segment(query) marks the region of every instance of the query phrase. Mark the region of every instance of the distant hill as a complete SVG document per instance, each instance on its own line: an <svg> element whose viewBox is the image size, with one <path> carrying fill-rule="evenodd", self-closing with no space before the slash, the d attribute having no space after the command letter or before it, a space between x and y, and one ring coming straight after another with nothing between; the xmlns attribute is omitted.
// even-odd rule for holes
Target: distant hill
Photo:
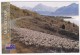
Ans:
<svg viewBox="0 0 80 55"><path fill-rule="evenodd" d="M41 4L39 4L35 6L32 10L37 12L38 13L42 15L48 15L52 12L54 12L57 8L58 7L53 7L55 8Z"/></svg>
<svg viewBox="0 0 80 55"><path fill-rule="evenodd" d="M73 3L67 6L62 7L56 10L55 12L51 13L51 15L64 16L68 16L79 15L79 5L75 3Z"/></svg>
<svg viewBox="0 0 80 55"><path fill-rule="evenodd" d="M73 3L67 6L59 7L61 8L56 7L52 7L41 4L36 5L34 8L27 7L23 7L22 9L26 9L34 11L37 13L41 14L42 15L55 16L70 16L79 15L79 4Z"/></svg>
<svg viewBox="0 0 80 55"><path fill-rule="evenodd" d="M34 7L33 8L27 7L23 6L25 7L22 7L22 9L26 9L34 11L37 13L41 14L42 15L48 15L55 11L57 11L55 10L59 8L55 7L54 8L52 7L41 4L39 4Z"/></svg>

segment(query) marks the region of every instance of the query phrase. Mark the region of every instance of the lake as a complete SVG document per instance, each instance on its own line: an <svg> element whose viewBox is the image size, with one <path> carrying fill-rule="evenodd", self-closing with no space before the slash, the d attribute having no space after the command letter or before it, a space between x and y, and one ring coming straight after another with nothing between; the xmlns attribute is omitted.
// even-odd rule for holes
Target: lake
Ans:
<svg viewBox="0 0 80 55"><path fill-rule="evenodd" d="M65 18L64 20L66 21L70 21L70 22L75 24L79 26L79 16L70 16L73 17L69 19Z"/></svg>

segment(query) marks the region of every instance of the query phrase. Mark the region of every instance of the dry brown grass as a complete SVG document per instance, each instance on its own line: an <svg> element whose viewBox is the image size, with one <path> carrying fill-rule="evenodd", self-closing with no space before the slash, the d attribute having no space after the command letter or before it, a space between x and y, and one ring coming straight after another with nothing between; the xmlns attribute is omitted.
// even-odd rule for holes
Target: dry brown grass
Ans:
<svg viewBox="0 0 80 55"><path fill-rule="evenodd" d="M13 5L10 5L10 9L12 9L10 11L11 19L16 19L17 18L24 17L26 18L23 18L19 20L16 21L17 26L23 28L27 28L33 30L42 32L50 34L60 35L59 34L58 32L59 30L64 23L65 26L65 30L70 31L68 32L72 32L76 34L79 34L79 27L76 25L66 21L65 22L62 18L61 20L60 17L56 17L52 16L54 17L48 16L42 16L34 12L27 10L23 10ZM24 16L29 16L33 18L29 18Z"/></svg>
<svg viewBox="0 0 80 55"><path fill-rule="evenodd" d="M24 10L17 7L11 4L10 5L10 17L11 19L15 19L20 17L29 16L35 16L40 15L36 13L28 10Z"/></svg>
<svg viewBox="0 0 80 55"><path fill-rule="evenodd" d="M54 18L53 18L42 16L43 17L39 16L37 17L32 17L32 19L27 17L19 20L17 20L16 24L17 26L22 28L26 28L37 31L49 34L61 36L62 34L59 33L60 29L62 29L61 25L62 27L63 23L65 27L65 31L69 31L68 32L76 34L78 36L79 31L79 27L75 25L74 27L72 23L67 23L69 22L63 21L64 20L57 18L58 19ZM66 34L66 36L67 36L67 35ZM71 36L71 38L72 38L72 37Z"/></svg>

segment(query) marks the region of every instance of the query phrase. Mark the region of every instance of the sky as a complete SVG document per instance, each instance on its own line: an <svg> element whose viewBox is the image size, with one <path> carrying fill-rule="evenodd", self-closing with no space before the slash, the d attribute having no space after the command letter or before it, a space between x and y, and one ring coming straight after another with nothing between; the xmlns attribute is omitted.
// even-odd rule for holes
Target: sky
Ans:
<svg viewBox="0 0 80 55"><path fill-rule="evenodd" d="M60 1L62 2L57 1L59 2L9 2L12 4L18 7L20 7L20 8L25 6L26 7L31 7L32 8L39 4L41 4L52 7L58 7L67 6L73 3L77 3L78 5L78 2L71 2L69 1L67 2L68 1L64 2Z"/></svg>

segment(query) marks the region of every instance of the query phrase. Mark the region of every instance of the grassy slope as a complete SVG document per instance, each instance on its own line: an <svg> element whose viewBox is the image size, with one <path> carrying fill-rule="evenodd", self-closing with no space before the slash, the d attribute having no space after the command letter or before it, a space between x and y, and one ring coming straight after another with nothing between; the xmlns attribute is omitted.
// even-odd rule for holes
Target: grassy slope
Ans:
<svg viewBox="0 0 80 55"><path fill-rule="evenodd" d="M26 28L38 31L50 34L61 35L61 34L57 33L61 30L59 29L63 29L61 27L64 23L65 28L65 32L67 29L68 32L77 34L78 35L79 30L78 32L79 28L77 25L76 25L69 22L63 20L57 17L56 17L42 16L34 12L27 10L23 10L15 6L11 5L10 7L11 11L10 9L11 13L10 11L11 15L11 19L14 19L20 17L31 16L32 18L33 19L29 19L28 17L21 19L16 22L17 26L22 28Z"/></svg>
<svg viewBox="0 0 80 55"><path fill-rule="evenodd" d="M78 31L79 27L75 25L74 25L71 23L66 21L66 22L61 19L60 19L56 17L50 17L42 16L34 12L27 10L23 10L15 6L11 5L10 8L11 10L10 11L11 15L11 19L15 19L19 17L30 16L33 18L31 19L28 18L28 17L18 20L16 23L18 27L31 29L37 31L46 33L51 34L59 35L60 37L60 35L63 36L65 36L58 33L58 31L62 28L60 28L64 23L65 27L65 30L69 30L67 31L71 33L73 32L78 34L79 32ZM38 50L39 52L46 49L44 48L43 47L41 51L41 48L42 47L37 48L32 46L27 47L29 46L25 47L25 45L20 42L16 41L11 41L12 43L16 45L16 51L15 52L19 53L17 52L22 53L20 52L24 53L27 52L25 53L29 52L27 53L32 52L36 52ZM16 32L14 35L12 32L12 37L15 37L13 36L17 37L17 36ZM12 52L14 52L13 50Z"/></svg>
<svg viewBox="0 0 80 55"><path fill-rule="evenodd" d="M11 4L10 5L10 15L11 19L13 19L26 16L37 16L38 14L34 12L32 12L28 10L23 10Z"/></svg>

